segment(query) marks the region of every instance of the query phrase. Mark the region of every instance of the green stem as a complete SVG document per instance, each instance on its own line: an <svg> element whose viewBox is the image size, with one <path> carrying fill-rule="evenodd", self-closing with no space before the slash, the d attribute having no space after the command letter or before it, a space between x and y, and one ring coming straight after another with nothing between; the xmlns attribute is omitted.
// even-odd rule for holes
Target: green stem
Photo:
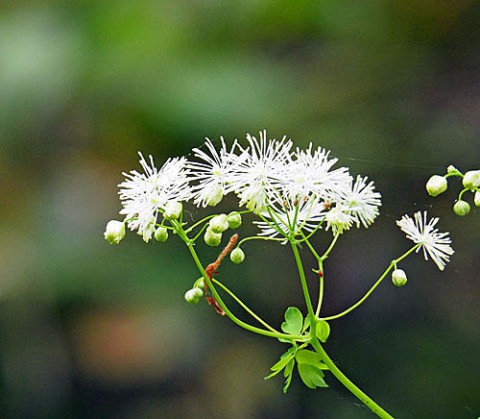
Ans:
<svg viewBox="0 0 480 419"><path fill-rule="evenodd" d="M337 319L349 313L361 305L375 290L381 283L390 271L395 268L397 264L419 248L421 244L417 244L397 259L393 260L377 281L374 284L360 300L347 309L342 312L338 314L322 318L322 320L327 320L325 321Z"/></svg>
<svg viewBox="0 0 480 419"><path fill-rule="evenodd" d="M322 261L328 258L329 253L331 252L337 241L340 236L340 235L338 232L334 237L330 245L322 256L322 258L321 256Z"/></svg>
<svg viewBox="0 0 480 419"><path fill-rule="evenodd" d="M218 293L213 283L208 276L194 248L194 246L182 230L177 230L177 232L187 246L197 267L202 275L209 289L213 296L227 316L231 320L236 324L244 329L257 334L278 339L279 338L299 340L304 340L306 336L285 334L262 329L251 325L237 318L228 308Z"/></svg>
<svg viewBox="0 0 480 419"><path fill-rule="evenodd" d="M325 275L323 267L323 262L319 261L318 269L319 277L319 293L317 307L315 314L318 317L320 313L323 301L324 295L324 275Z"/></svg>
<svg viewBox="0 0 480 419"><path fill-rule="evenodd" d="M315 350L322 358L323 362L327 365L332 374L356 397L374 413L379 417L383 419L394 419L393 417L351 381L335 364L328 355L316 337L312 335L311 344Z"/></svg>
<svg viewBox="0 0 480 419"><path fill-rule="evenodd" d="M290 242L293 251L296 263L301 284L302 289L307 307L308 313L312 319L315 315L315 314L311 300L306 279L305 272L303 266L297 246L295 242L291 241Z"/></svg>
<svg viewBox="0 0 480 419"><path fill-rule="evenodd" d="M249 314L261 324L266 328L271 331L276 333L280 333L275 329L267 323L260 317L255 313L238 297L226 286L219 281L212 278L213 283L220 287L221 288L233 299Z"/></svg>

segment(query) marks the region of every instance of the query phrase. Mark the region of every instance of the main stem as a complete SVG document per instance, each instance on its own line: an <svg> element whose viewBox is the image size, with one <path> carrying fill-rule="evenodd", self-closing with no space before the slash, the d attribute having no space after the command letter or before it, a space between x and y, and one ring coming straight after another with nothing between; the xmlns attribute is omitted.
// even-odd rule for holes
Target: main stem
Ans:
<svg viewBox="0 0 480 419"><path fill-rule="evenodd" d="M355 396L373 412L379 417L383 419L395 419L391 415L380 406L352 382L335 364L328 355L316 337L312 336L311 345L322 358L322 359L334 376Z"/></svg>
<svg viewBox="0 0 480 419"><path fill-rule="evenodd" d="M297 246L295 242L291 242L292 249L296 262L300 280L306 303L308 312L310 316L310 332L311 338L310 342L312 346L321 357L324 362L335 377L356 397L363 403L374 413L382 419L394 419L393 417L358 387L338 368L325 351L316 336L315 332L318 319L314 311L309 292L303 266Z"/></svg>

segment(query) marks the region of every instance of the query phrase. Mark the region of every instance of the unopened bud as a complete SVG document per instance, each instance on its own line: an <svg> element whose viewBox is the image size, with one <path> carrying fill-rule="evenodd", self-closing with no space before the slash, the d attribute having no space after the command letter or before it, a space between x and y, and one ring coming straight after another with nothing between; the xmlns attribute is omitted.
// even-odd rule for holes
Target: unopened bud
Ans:
<svg viewBox="0 0 480 419"><path fill-rule="evenodd" d="M179 218L182 212L183 207L181 202L170 201L165 205L164 214L164 218L168 219L169 220L175 220Z"/></svg>
<svg viewBox="0 0 480 419"><path fill-rule="evenodd" d="M203 289L205 288L205 283L203 278L199 278L194 284L194 288L198 288Z"/></svg>
<svg viewBox="0 0 480 419"><path fill-rule="evenodd" d="M463 178L462 183L464 187L473 190L479 187L480 187L480 170L472 170L474 171L470 171L466 172Z"/></svg>
<svg viewBox="0 0 480 419"><path fill-rule="evenodd" d="M125 226L124 222L121 222L116 220L112 220L107 223L106 228L104 234L105 239L111 244L118 244L125 236Z"/></svg>
<svg viewBox="0 0 480 419"><path fill-rule="evenodd" d="M447 173L450 174L459 173L458 169L453 165L449 165L447 168Z"/></svg>
<svg viewBox="0 0 480 419"><path fill-rule="evenodd" d="M456 202L453 207L453 210L456 215L462 216L466 216L470 211L470 206L466 201L460 200Z"/></svg>
<svg viewBox="0 0 480 419"><path fill-rule="evenodd" d="M434 197L442 193L447 190L448 184L446 179L442 176L436 175L432 175L426 184L426 189L429 195Z"/></svg>
<svg viewBox="0 0 480 419"><path fill-rule="evenodd" d="M203 296L203 291L199 288L193 288L187 291L186 291L184 295L184 300L185 298L186 302L194 304L198 303Z"/></svg>
<svg viewBox="0 0 480 419"><path fill-rule="evenodd" d="M227 220L227 218L228 218L226 214L219 214L212 218L209 222L209 229L216 233L222 233L228 229L229 228L229 224Z"/></svg>
<svg viewBox="0 0 480 419"><path fill-rule="evenodd" d="M245 254L241 248L237 247L230 253L230 258L233 263L237 264L241 264L245 259Z"/></svg>
<svg viewBox="0 0 480 419"><path fill-rule="evenodd" d="M222 234L214 232L212 229L208 228L207 229L204 235L204 240L207 245L214 247L218 246L221 242L222 238Z"/></svg>
<svg viewBox="0 0 480 419"><path fill-rule="evenodd" d="M163 227L158 227L155 231L154 235L155 239L159 242L163 242L167 241L168 237L168 232L167 228Z"/></svg>
<svg viewBox="0 0 480 419"><path fill-rule="evenodd" d="M227 220L229 228L234 229L235 229L241 226L242 222L242 218L240 213L234 211L234 212L229 213L227 217Z"/></svg>
<svg viewBox="0 0 480 419"><path fill-rule="evenodd" d="M405 272L401 269L395 269L392 273L392 282L395 286L400 287L404 286L407 282L407 277Z"/></svg>
<svg viewBox="0 0 480 419"><path fill-rule="evenodd" d="M474 196L474 202L475 206L480 207L480 192L478 191L477 191Z"/></svg>

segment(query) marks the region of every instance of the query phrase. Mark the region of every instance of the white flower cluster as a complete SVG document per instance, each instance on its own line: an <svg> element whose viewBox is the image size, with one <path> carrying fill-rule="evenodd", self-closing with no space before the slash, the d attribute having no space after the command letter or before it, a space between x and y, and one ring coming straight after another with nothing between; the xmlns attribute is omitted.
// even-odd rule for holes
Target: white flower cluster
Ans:
<svg viewBox="0 0 480 419"><path fill-rule="evenodd" d="M140 153L140 163L144 170L143 174L135 171L125 174L126 180L118 186L123 208L120 213L126 216L126 222L130 229L138 231L147 242L155 232L158 214L164 214L166 205L171 202L193 201L196 206L216 206L226 194L233 193L239 198L239 207L245 207L261 217L257 223L262 235L272 236L305 233L313 231L323 224L335 233L342 233L354 225L368 227L378 215L378 208L381 204L379 193L374 190L373 182L368 182L367 178L358 176L355 180L344 167L332 169L338 159L330 158L329 152L319 147L315 149L311 143L306 150L293 149L293 143L285 137L281 140L268 139L266 131L261 131L258 139L247 134L248 146L242 147L236 140L229 149L222 137L219 149L207 138L204 149L193 148L194 159L177 158L168 160L160 169L156 168L151 155L149 164Z"/></svg>

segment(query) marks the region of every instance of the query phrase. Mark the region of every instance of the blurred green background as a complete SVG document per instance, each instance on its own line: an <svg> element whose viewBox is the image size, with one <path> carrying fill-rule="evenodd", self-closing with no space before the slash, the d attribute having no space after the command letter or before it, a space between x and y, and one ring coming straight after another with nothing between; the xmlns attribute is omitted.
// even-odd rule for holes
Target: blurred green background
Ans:
<svg viewBox="0 0 480 419"><path fill-rule="evenodd" d="M289 136L301 147L311 141L332 151L352 172L369 175L383 195L382 215L370 229L347 234L328 261L326 314L335 313L357 300L389 263L410 245L393 222L403 214L425 209L442 218L439 229L450 232L457 252L443 273L417 255L402 264L410 279L407 287L397 290L387 281L364 306L345 319L334 321L327 349L347 375L397 418L471 419L480 416L480 303L479 210L462 219L452 215L453 191L431 200L424 191L425 179L452 163L464 170L480 168L480 2L471 0L437 1L418 0L324 1L223 0L53 1L0 3L0 403L0 418L369 418L373 416L330 377L330 390L308 391L296 378L288 395L283 395L281 378L264 382L263 377L285 348L280 343L239 331L205 304L190 306L183 302L183 294L198 276L184 248L171 239L166 247L152 242L147 246L131 233L120 246L110 246L102 239L104 224L120 211L116 185L123 180L120 172L138 168L137 150L154 155L159 166L170 155L185 155L207 137L232 139L267 128L271 137ZM289 252L260 243L246 247L248 260L240 267L222 264L222 278L273 324L280 324L285 306L302 303ZM216 256L211 249L198 248L206 263Z"/></svg>

